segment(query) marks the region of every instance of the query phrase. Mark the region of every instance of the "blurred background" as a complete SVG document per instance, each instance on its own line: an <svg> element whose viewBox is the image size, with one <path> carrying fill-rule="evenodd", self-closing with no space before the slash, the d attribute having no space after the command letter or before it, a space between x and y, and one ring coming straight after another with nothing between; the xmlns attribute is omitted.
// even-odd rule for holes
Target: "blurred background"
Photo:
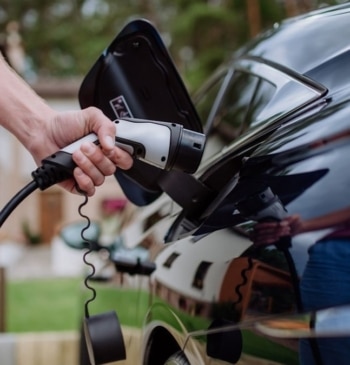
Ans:
<svg viewBox="0 0 350 365"><path fill-rule="evenodd" d="M0 29L2 48L8 51L14 66L27 78L32 81L39 77L55 76L60 77L82 76L88 71L92 63L100 53L111 41L126 22L138 17L146 18L153 22L160 32L183 76L188 82L190 89L198 86L213 70L224 59L235 49L251 37L284 18L294 16L319 7L343 2L342 1L298 0L134 0L127 1L99 0L0 0ZM14 54L13 46L23 49Z"/></svg>

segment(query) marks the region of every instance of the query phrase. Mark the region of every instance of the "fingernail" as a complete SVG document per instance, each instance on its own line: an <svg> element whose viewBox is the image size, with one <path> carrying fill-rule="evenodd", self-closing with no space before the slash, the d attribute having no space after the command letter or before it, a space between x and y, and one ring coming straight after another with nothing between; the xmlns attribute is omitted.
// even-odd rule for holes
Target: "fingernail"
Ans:
<svg viewBox="0 0 350 365"><path fill-rule="evenodd" d="M82 151L85 153L91 153L93 151L93 147L92 143L88 142L84 142L81 146Z"/></svg>
<svg viewBox="0 0 350 365"><path fill-rule="evenodd" d="M74 160L76 163L80 163L83 159L83 154L79 149L75 151L73 155L74 155Z"/></svg>
<svg viewBox="0 0 350 365"><path fill-rule="evenodd" d="M110 136L106 136L105 139L105 144L107 148L112 149L115 145L115 140Z"/></svg>
<svg viewBox="0 0 350 365"><path fill-rule="evenodd" d="M79 176L82 176L83 174L82 170L78 167L76 167L75 170L75 174Z"/></svg>

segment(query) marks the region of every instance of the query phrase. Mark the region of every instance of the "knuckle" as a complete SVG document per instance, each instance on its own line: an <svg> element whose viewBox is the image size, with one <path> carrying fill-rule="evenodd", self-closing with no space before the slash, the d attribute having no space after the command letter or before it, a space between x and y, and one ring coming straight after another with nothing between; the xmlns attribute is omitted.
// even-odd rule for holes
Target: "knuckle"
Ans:
<svg viewBox="0 0 350 365"><path fill-rule="evenodd" d="M96 166L102 165L107 159L103 153L98 149L96 149L96 151L91 157L92 160L94 164L98 165Z"/></svg>
<svg viewBox="0 0 350 365"><path fill-rule="evenodd" d="M102 175L100 176L94 181L94 185L96 186L100 186L104 183L105 179L106 178Z"/></svg>
<svg viewBox="0 0 350 365"><path fill-rule="evenodd" d="M109 164L109 165L106 170L105 173L107 175L111 175L115 173L116 171L116 166L113 164Z"/></svg>

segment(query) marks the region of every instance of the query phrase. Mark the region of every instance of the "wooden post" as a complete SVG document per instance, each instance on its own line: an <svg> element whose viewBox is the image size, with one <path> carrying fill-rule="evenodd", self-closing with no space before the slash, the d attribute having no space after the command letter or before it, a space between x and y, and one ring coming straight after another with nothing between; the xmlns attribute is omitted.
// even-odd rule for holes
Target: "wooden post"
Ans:
<svg viewBox="0 0 350 365"><path fill-rule="evenodd" d="M260 4L258 0L249 0L246 2L247 10L247 15L250 32L250 36L253 37L257 35L261 30L261 21L260 8Z"/></svg>
<svg viewBox="0 0 350 365"><path fill-rule="evenodd" d="M5 268L0 266L0 333L1 333L5 332L6 328L6 323L5 319L6 315L6 275Z"/></svg>

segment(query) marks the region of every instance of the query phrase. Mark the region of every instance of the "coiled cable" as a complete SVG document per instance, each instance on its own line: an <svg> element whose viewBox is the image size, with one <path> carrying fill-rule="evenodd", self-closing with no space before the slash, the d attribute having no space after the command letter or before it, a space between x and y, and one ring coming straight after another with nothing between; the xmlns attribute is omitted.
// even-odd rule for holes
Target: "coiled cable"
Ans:
<svg viewBox="0 0 350 365"><path fill-rule="evenodd" d="M96 292L95 288L90 285L89 281L95 274L96 270L94 265L89 261L88 262L87 256L93 251L92 246L93 248L93 244L87 237L86 239L85 233L89 228L91 224L91 220L87 215L82 212L83 207L87 205L88 201L88 195L78 187L76 187L77 191L84 196L84 201L79 205L78 210L80 216L86 220L86 226L82 228L81 233L81 237L84 242L90 248L86 251L83 256L83 260L86 265L91 268L90 274L87 274L84 280L84 285L87 289L91 291L92 295L91 298L86 300L84 305L85 311L85 317L89 319L89 312L88 308L90 303L96 299Z"/></svg>

